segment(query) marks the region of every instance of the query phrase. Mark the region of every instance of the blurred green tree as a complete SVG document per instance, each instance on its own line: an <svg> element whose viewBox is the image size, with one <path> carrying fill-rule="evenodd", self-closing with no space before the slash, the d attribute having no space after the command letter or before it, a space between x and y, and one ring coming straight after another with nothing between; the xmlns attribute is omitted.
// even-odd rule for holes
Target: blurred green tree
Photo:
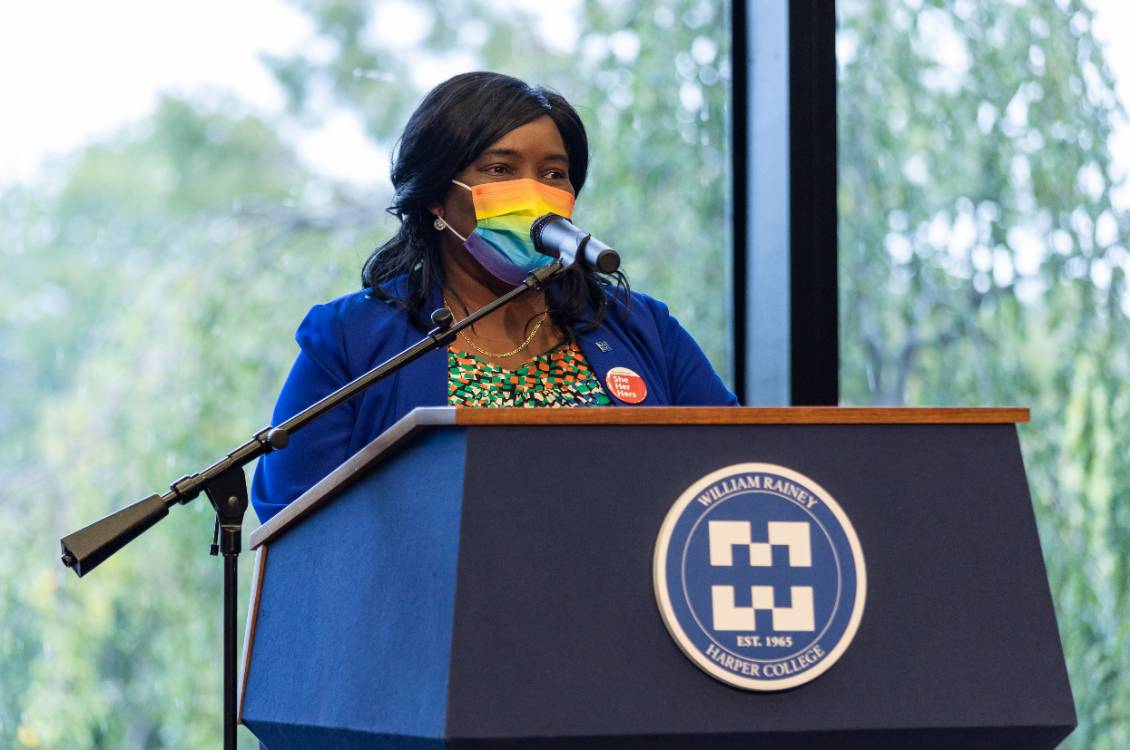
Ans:
<svg viewBox="0 0 1130 750"><path fill-rule="evenodd" d="M0 532L29 542L0 548L0 741L7 746L75 749L212 748L219 745L220 563L204 554L211 537L211 513L203 499L181 509L80 582L57 563L57 538L212 460L264 424L294 354L293 330L311 304L357 289L362 258L393 229L379 209L388 203L388 187L369 195L306 170L279 134L318 120L333 105L361 112L373 141L389 149L421 94L455 69L494 68L555 86L579 106L590 130L595 158L579 216L624 252L634 285L669 300L723 372L727 370L725 261L729 230L725 147L729 67L724 9L706 2L583 3L569 17L577 28L549 44L531 12L490 3L453 0L441 12L430 4L397 3L413 20L388 32L380 30L385 5L360 2L301 3L316 24L309 48L334 52L268 61L292 100L290 112L278 123L244 114L239 101L164 99L152 117L70 156L41 184L7 188L0 198L0 364L5 398L0 402ZM245 554L240 577L246 583L251 559ZM241 747L256 747L248 732L241 733Z"/></svg>
<svg viewBox="0 0 1130 750"><path fill-rule="evenodd" d="M979 3L963 0L845 0L838 5L840 194L841 382L844 401L859 404L1021 404L1033 408L1033 422L1020 430L1081 726L1067 744L1095 750L1130 747L1130 617L1130 456L1121 427L1130 413L1130 298L1127 293L1126 205L1117 206L1108 142L1116 118L1124 117L1087 5L1079 0Z"/></svg>
<svg viewBox="0 0 1130 750"><path fill-rule="evenodd" d="M264 123L167 98L148 124L107 144L87 148L65 168L61 190L21 191L3 204L7 254L2 332L14 367L6 369L4 429L0 431L0 528L35 545L6 547L0 587L5 606L0 677L0 736L16 737L23 746L91 748L214 747L219 743L219 564L205 554L212 526L205 500L175 514L81 583L57 564L54 539L212 460L264 421L296 347L286 345L314 290L344 289L355 274L355 245L371 211L339 194L330 205L314 205L302 197L319 185Z"/></svg>

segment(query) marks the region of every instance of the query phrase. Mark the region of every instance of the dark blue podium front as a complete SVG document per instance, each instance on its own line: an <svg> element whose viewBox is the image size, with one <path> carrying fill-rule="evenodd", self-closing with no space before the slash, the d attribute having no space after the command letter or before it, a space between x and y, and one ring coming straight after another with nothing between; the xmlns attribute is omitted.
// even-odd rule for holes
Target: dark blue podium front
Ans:
<svg viewBox="0 0 1130 750"><path fill-rule="evenodd" d="M496 410L431 409L414 412L251 536L258 555L246 637L241 719L270 750L386 747L911 748L1052 748L1072 730L1075 715L1014 425L997 412L888 410ZM754 461L788 465L827 486L850 516L868 559L868 605L852 645L826 675L781 693L753 693L729 687L706 675L681 653L661 623L652 588L652 554L660 524L675 498L697 479L725 465Z"/></svg>

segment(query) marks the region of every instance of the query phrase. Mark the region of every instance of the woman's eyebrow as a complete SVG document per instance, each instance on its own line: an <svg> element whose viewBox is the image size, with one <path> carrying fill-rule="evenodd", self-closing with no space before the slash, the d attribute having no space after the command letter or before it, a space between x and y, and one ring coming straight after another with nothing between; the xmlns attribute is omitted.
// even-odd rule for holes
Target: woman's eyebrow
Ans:
<svg viewBox="0 0 1130 750"><path fill-rule="evenodd" d="M513 158L522 156L520 151L515 149L499 148L489 148L480 154L480 159L491 157L508 157ZM552 153L544 156L542 160L546 162L551 161L563 162L567 165L569 162L568 156L560 153Z"/></svg>
<svg viewBox="0 0 1130 750"><path fill-rule="evenodd" d="M520 155L518 151L514 149L494 148L489 148L481 153L479 158L493 157L497 156L508 157L516 157Z"/></svg>

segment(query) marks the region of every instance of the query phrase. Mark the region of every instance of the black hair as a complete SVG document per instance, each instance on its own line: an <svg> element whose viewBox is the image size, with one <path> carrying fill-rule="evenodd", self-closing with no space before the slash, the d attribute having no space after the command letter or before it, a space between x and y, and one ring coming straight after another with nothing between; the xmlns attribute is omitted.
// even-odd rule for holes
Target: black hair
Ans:
<svg viewBox="0 0 1130 750"><path fill-rule="evenodd" d="M473 72L457 75L432 89L413 113L399 139L392 160L391 179L395 192L387 212L399 219L401 225L393 237L375 249L362 266L362 282L377 298L402 305L418 329L430 328L427 306L432 288L443 283L443 268L438 234L433 225L435 217L427 208L441 202L451 185L451 179L490 146L511 131L548 114L558 128L569 159L569 178L575 193L579 194L587 176L589 156L587 135L577 112L559 93L493 72ZM626 300L628 286L626 278L619 272L607 277L576 265L560 277L548 294L549 312L554 323L571 336L573 325L598 326L606 307L606 291L612 279ZM405 296L396 298L381 284L405 275Z"/></svg>

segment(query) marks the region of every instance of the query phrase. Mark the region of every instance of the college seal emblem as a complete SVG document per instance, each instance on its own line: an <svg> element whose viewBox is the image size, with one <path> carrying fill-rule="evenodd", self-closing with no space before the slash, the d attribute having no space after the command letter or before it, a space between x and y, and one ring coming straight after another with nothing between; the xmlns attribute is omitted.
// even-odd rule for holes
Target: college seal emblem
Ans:
<svg viewBox="0 0 1130 750"><path fill-rule="evenodd" d="M767 463L742 463L720 469L695 482L676 500L662 524L655 549L653 570L656 598L665 626L681 650L700 668L717 679L735 687L760 691L782 690L803 685L828 670L849 647L861 619L866 597L866 572L862 550L850 520L832 496L813 480L791 469Z"/></svg>

